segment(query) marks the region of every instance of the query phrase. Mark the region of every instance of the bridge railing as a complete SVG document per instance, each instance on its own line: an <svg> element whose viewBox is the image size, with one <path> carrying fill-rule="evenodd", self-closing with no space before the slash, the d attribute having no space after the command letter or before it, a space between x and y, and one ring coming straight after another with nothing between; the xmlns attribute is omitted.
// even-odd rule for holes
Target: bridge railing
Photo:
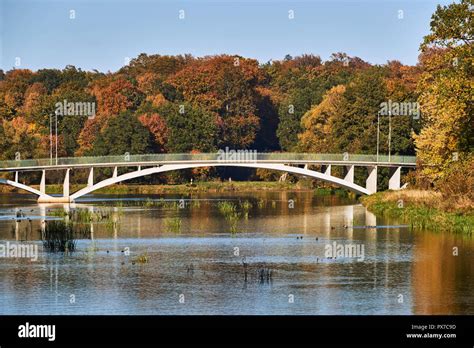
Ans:
<svg viewBox="0 0 474 348"><path fill-rule="evenodd" d="M204 153L192 154L188 153L172 154L150 154L130 155L108 156L86 157L71 157L54 159L36 159L14 160L0 161L0 168L44 167L58 165L79 165L112 164L140 163L153 162L208 161L237 162L276 161L285 162L298 161L361 162L378 163L382 164L397 163L414 165L416 162L416 156L408 156L392 155L390 158L386 155L381 155L351 154L329 154L307 153L254 153L252 151L239 153L236 157L232 157L232 152L224 153Z"/></svg>

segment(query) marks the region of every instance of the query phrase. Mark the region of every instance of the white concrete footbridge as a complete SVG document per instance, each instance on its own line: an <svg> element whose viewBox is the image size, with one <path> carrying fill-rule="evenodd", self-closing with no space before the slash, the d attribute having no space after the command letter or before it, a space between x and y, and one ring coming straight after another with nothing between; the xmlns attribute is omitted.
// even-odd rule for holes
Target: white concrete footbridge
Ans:
<svg viewBox="0 0 474 348"><path fill-rule="evenodd" d="M79 157L48 159L36 159L0 161L0 173L12 173L1 176L10 178L0 178L0 184L5 184L38 195L38 202L59 203L73 202L83 196L108 186L144 176L178 170L205 167L233 167L258 168L290 173L320 180L337 185L363 195L369 195L377 191L377 167L388 167L390 174L388 188L396 190L401 188L400 178L402 168L415 168L417 159L413 156L385 156L350 154L282 153L261 153L242 151L190 154L155 154L112 156L92 157ZM64 171L63 195L58 197L46 193L47 173L51 171ZM70 192L70 171L79 169L88 170L88 180L86 186L73 193ZM39 190L22 181L21 175L26 172L38 171L42 172ZM364 187L354 182L354 167L366 167L367 177ZM108 178L98 182L94 182L94 168L112 168L113 174ZM333 166L340 166L344 168L342 177L333 176L331 171Z"/></svg>

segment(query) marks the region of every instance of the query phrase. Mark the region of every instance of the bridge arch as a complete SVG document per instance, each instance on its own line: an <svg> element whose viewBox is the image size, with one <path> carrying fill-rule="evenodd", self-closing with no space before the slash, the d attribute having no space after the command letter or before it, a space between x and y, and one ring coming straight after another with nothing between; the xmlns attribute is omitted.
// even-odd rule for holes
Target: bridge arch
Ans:
<svg viewBox="0 0 474 348"><path fill-rule="evenodd" d="M273 170L306 176L321 180L327 182L335 184L359 194L368 195L372 193L368 189L356 184L337 177L312 170L282 164L248 163L206 163L192 164L169 164L156 167L143 169L108 178L95 184L84 188L76 192L69 197L71 202L83 196L105 187L132 179L153 174L162 173L176 170L189 169L203 167L215 167L219 166L252 168Z"/></svg>
<svg viewBox="0 0 474 348"><path fill-rule="evenodd" d="M42 193L42 192L31 187L30 186L19 183L18 182L5 179L0 179L0 184L4 184L12 186L19 189L24 190L30 193L32 193L39 196L40 197L50 197L46 194Z"/></svg>

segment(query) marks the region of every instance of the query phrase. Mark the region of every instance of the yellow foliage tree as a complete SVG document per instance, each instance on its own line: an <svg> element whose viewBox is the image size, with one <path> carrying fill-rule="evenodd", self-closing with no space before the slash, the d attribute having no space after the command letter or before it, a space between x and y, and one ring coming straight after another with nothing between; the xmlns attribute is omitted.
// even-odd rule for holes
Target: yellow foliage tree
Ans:
<svg viewBox="0 0 474 348"><path fill-rule="evenodd" d="M474 62L474 51L472 45L474 39L472 14L469 10L469 1L464 0L457 4L453 4L443 7L439 6L432 18L430 34L426 36L421 48L422 52L420 59L423 71L418 87L420 95L418 100L421 106L423 126L420 134L414 136L418 159L423 166L422 173L425 177L434 181L442 177L453 161L460 160L474 149L474 110L473 106L474 94L473 72Z"/></svg>
<svg viewBox="0 0 474 348"><path fill-rule="evenodd" d="M332 123L339 113L340 113L341 103L344 97L345 86L339 85L330 89L325 95L321 103L312 108L302 117L301 124L304 131L298 135L302 151L315 152L331 152L333 142L331 141Z"/></svg>

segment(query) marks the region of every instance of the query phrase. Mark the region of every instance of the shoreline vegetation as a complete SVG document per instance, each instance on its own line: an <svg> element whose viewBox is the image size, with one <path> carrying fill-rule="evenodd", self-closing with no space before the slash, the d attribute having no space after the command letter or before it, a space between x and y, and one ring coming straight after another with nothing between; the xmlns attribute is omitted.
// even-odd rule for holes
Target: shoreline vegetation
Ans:
<svg viewBox="0 0 474 348"><path fill-rule="evenodd" d="M203 193L246 192L257 192L261 191L274 192L284 191L313 192L319 195L329 195L334 194L338 195L355 197L355 195L340 188L333 188L327 187L313 188L310 183L303 180L296 182L260 181L217 181L199 182L183 184L118 184L106 187L93 192L95 194L174 194ZM46 185L46 191L50 194L62 194L63 187L59 184ZM2 185L0 187L0 193L24 192L13 187ZM86 186L85 185L71 184L70 189L72 193ZM32 185L33 188L39 189L38 185Z"/></svg>
<svg viewBox="0 0 474 348"><path fill-rule="evenodd" d="M437 232L450 232L461 233L472 236L474 228L474 205L467 209L457 209L446 205L442 194L438 192L429 190L422 190L409 189L397 191L383 191L369 196L365 196L360 198L361 203L369 210L377 215L402 219L404 223L410 224L413 230L429 230Z"/></svg>

